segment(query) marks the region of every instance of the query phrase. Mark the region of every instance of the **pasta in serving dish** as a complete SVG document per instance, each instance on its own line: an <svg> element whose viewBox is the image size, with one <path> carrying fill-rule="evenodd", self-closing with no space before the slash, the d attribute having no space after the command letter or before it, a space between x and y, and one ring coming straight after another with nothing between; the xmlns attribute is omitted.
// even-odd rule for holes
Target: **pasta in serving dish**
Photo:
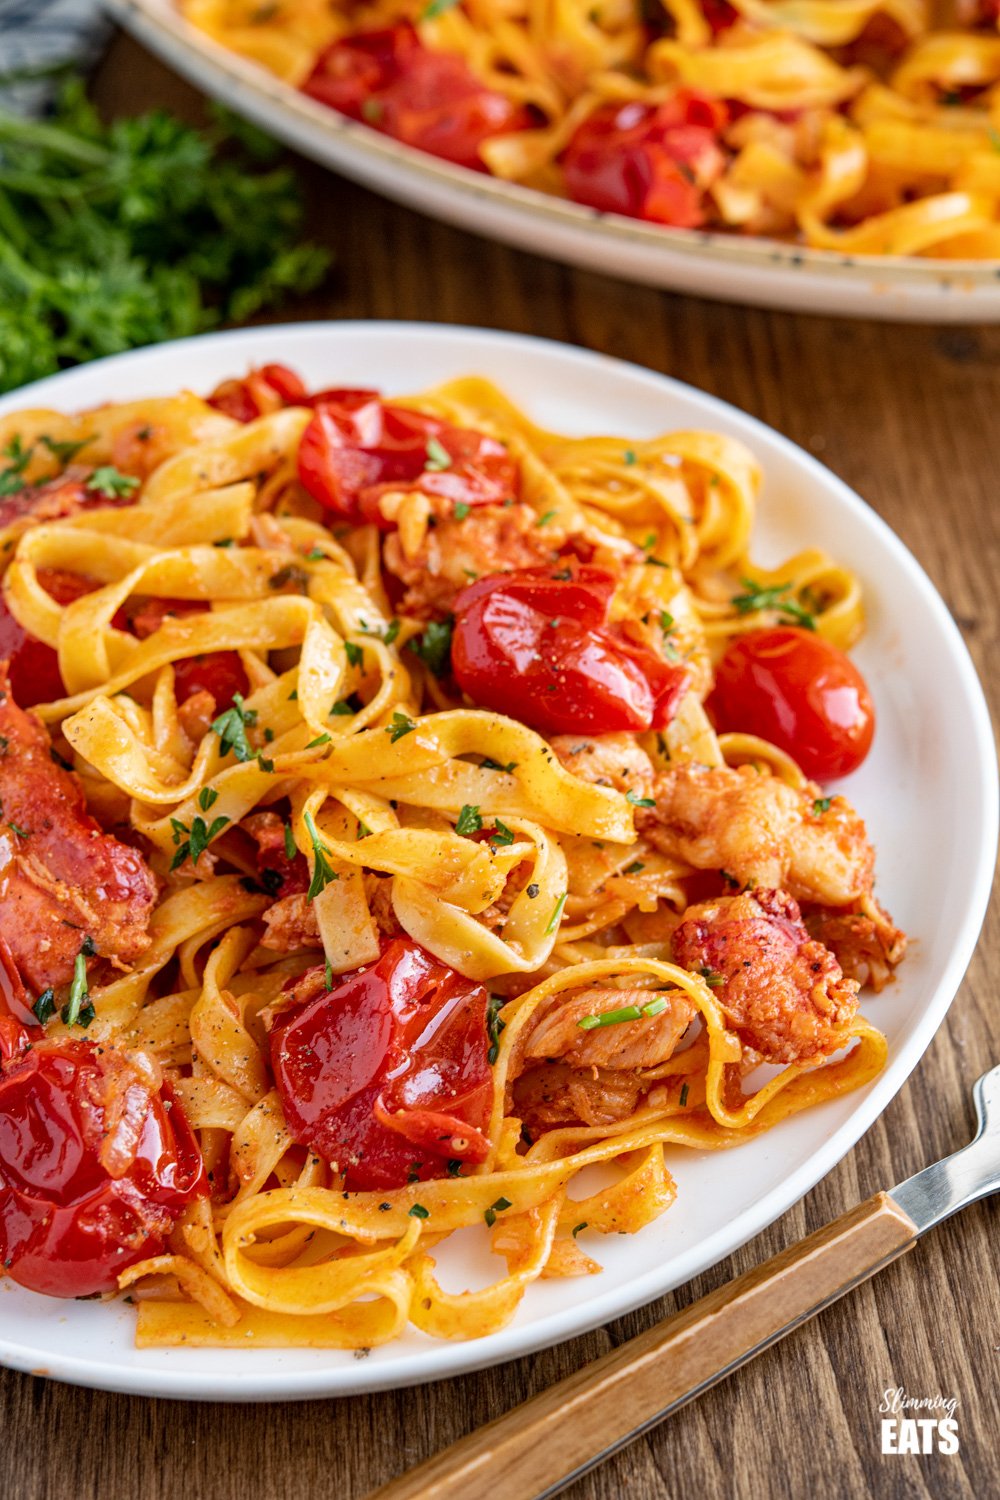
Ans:
<svg viewBox="0 0 1000 1500"><path fill-rule="evenodd" d="M815 782L848 773L866 754L874 720L865 684L844 654L864 626L857 580L820 551L805 551L770 573L747 560L760 473L741 443L704 431L640 442L542 433L486 381L470 377L406 401L340 388L310 396L291 371L273 364L214 391L82 412L20 411L0 421L0 540L5 562L0 658L7 662L0 714L0 975L0 1252L16 1281L59 1296L133 1288L141 1343L375 1345L413 1324L438 1337L477 1337L503 1326L533 1279L594 1273L593 1235L642 1229L673 1201L665 1147L725 1148L874 1076L885 1059L885 1039L857 1012L860 983L882 987L905 941L873 896L873 852L858 814ZM431 1250L446 1234L480 1224L507 1271L485 1289L453 1294L437 1284ZM605 1181L583 1198L567 1191L583 1169L602 1163Z"/></svg>
<svg viewBox="0 0 1000 1500"><path fill-rule="evenodd" d="M518 0L373 0L366 4L258 4L256 0L178 0L184 17L219 43L261 64L305 93L374 128L452 162L607 211L669 225L774 237L849 256L887 255L989 260L1000 255L1000 158L997 147L1000 40L995 0L962 0L944 12L921 0L730 0L566 0L553 6Z"/></svg>

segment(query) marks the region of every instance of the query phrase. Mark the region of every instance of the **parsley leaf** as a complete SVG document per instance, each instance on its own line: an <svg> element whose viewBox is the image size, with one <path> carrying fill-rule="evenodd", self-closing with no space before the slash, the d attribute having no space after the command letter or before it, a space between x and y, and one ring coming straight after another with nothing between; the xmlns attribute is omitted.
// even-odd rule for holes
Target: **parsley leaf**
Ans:
<svg viewBox="0 0 1000 1500"><path fill-rule="evenodd" d="M444 621L431 621L425 628L422 634L410 640L408 646L424 663L434 676L439 678L445 675L450 667L450 657L454 620L450 616Z"/></svg>
<svg viewBox="0 0 1000 1500"><path fill-rule="evenodd" d="M310 902L325 889L328 884L339 879L339 875L333 869L329 861L329 849L323 842L316 827L311 813L306 812L303 819L312 844L314 860L312 876L306 899Z"/></svg>
<svg viewBox="0 0 1000 1500"><path fill-rule="evenodd" d="M480 830L483 825L478 806L468 804L464 804L461 809L455 825L455 830L458 835L466 836Z"/></svg>
<svg viewBox="0 0 1000 1500"><path fill-rule="evenodd" d="M202 331L221 322L243 322L259 309L315 287L326 273L330 256L315 245L296 243L303 215L295 178L287 169L260 165L259 131L251 150L247 128L218 123L201 132L160 109L105 125L85 99L83 79L67 83L52 119L42 122L0 112L0 168L4 177L4 226L0 256L0 391L55 372L60 366Z"/></svg>
<svg viewBox="0 0 1000 1500"><path fill-rule="evenodd" d="M231 751L240 762L254 760L256 753L247 740L246 730L256 723L257 715L256 711L246 709L243 697L240 693L234 693L231 707L213 721L210 729L220 737L220 753L225 754Z"/></svg>
<svg viewBox="0 0 1000 1500"><path fill-rule="evenodd" d="M96 468L86 482L86 489L112 499L130 497L141 484L138 478L124 474L113 466L107 465Z"/></svg>
<svg viewBox="0 0 1000 1500"><path fill-rule="evenodd" d="M395 743L401 738L415 730L417 725L404 713L397 711L393 713L391 725L386 728L389 735L391 743Z"/></svg>

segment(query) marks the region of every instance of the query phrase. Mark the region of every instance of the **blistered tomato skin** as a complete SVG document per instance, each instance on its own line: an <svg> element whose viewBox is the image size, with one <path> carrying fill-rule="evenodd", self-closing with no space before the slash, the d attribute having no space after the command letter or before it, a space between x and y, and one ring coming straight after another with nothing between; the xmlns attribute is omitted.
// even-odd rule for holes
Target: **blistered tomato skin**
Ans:
<svg viewBox="0 0 1000 1500"><path fill-rule="evenodd" d="M789 626L752 632L732 642L720 663L708 705L719 731L752 733L770 741L791 755L809 778L823 782L848 775L862 764L870 750L875 728L875 712L871 694L860 672L844 653L811 631Z"/></svg>
<svg viewBox="0 0 1000 1500"><path fill-rule="evenodd" d="M270 1037L271 1064L291 1135L344 1172L348 1189L393 1189L410 1181L445 1176L448 1162L480 1162L488 1152L487 1128L493 1101L492 1071L487 1058L486 988L461 976L405 938L384 943L378 962L354 973L337 977L328 991L322 969L312 970L293 986L302 1003L281 1016Z"/></svg>
<svg viewBox="0 0 1000 1500"><path fill-rule="evenodd" d="M673 666L608 623L608 611L615 584L611 573L583 565L561 577L549 567L493 575L473 583L455 599L451 665L458 683L476 705L512 716L545 733L604 733L664 728L670 721L688 681L684 669Z"/></svg>
<svg viewBox="0 0 1000 1500"><path fill-rule="evenodd" d="M9 1276L30 1290L60 1297L79 1297L116 1290L118 1273L140 1260L160 1252L174 1223L189 1203L208 1192L201 1154L182 1110L165 1084L158 1090L123 1058L84 1040L45 1040L39 1028L24 1032L21 1049L7 1061L0 1075L0 1262Z"/></svg>

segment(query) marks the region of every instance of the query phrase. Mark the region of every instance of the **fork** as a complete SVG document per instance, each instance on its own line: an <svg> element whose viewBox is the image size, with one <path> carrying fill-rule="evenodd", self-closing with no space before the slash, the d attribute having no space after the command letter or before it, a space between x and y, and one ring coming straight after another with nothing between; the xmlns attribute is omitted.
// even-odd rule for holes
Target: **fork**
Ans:
<svg viewBox="0 0 1000 1500"><path fill-rule="evenodd" d="M922 1234L975 1201L1000 1189L1000 1069L998 1065L978 1079L972 1090L979 1128L970 1144L887 1191L881 1191L812 1234L468 1436L372 1494L369 1500L483 1500L502 1474L503 1500L547 1500L912 1248Z"/></svg>

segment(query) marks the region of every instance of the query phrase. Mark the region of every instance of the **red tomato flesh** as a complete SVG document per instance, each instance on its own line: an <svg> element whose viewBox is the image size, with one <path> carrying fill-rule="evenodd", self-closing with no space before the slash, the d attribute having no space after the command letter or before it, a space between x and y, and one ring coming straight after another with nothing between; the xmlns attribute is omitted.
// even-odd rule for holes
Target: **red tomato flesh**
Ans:
<svg viewBox="0 0 1000 1500"><path fill-rule="evenodd" d="M704 193L723 172L726 160L717 138L728 117L725 106L705 95L683 91L665 104L656 107L635 102L600 106L575 131L561 160L569 197L600 210L679 227L696 227L705 222Z"/></svg>
<svg viewBox="0 0 1000 1500"><path fill-rule="evenodd" d="M477 171L484 169L479 147L491 137L528 128L532 122L527 110L481 84L459 55L425 49L412 25L404 22L381 30L359 33L334 43L321 54L311 75L302 86L304 93L411 146Z"/></svg>
<svg viewBox="0 0 1000 1500"><path fill-rule="evenodd" d="M351 521L373 521L388 530L390 525L381 514L378 501L387 490L412 489L451 502L472 505L498 503L517 496L519 485L518 469L503 444L482 433L452 426L439 419L380 401L376 393L331 391L314 398L316 410L301 439L298 458L299 477L306 490L323 508Z"/></svg>
<svg viewBox="0 0 1000 1500"><path fill-rule="evenodd" d="M6 659L9 663L10 684L15 702L23 708L57 700L67 695L59 669L57 651L30 635L15 618L8 605L6 594L0 594L0 661ZM99 583L92 578L56 569L39 569L38 580L45 591L61 605L66 605L99 587Z"/></svg>
<svg viewBox="0 0 1000 1500"><path fill-rule="evenodd" d="M580 565L567 577L554 577L551 568L528 569L480 579L461 592L454 603L455 625L452 643L452 668L459 685L477 705L514 717L545 733L602 733L665 727L671 720L688 681L686 671L627 638L619 626L608 624L608 610L615 586L613 575L601 569Z"/></svg>
<svg viewBox="0 0 1000 1500"><path fill-rule="evenodd" d="M238 653L234 651L205 652L174 661L174 682L176 701L181 705L197 692L205 691L211 694L218 709L231 705L235 693L246 694L249 690L249 682ZM160 629L166 619L181 618L206 612L207 606L199 601L151 597L142 600L130 599L117 614L113 622L118 628L129 630L140 639L145 639Z"/></svg>
<svg viewBox="0 0 1000 1500"><path fill-rule="evenodd" d="M808 777L821 781L843 777L859 767L869 752L875 730L875 713L871 695L862 675L844 653L811 631L789 626L751 632L737 639L728 648L717 670L715 686L707 703L719 730L752 733L772 742L793 756Z"/></svg>
<svg viewBox="0 0 1000 1500"><path fill-rule="evenodd" d="M282 364L269 364L253 370L243 379L232 379L222 382L207 399L209 405L240 422L247 423L263 415L289 405L305 405L308 400L306 388L296 373Z"/></svg>
<svg viewBox="0 0 1000 1500"><path fill-rule="evenodd" d="M13 1279L31 1290L60 1297L80 1297L116 1289L118 1273L139 1260L160 1252L172 1227L188 1203L208 1192L201 1154L181 1108L165 1084L158 1092L123 1056L84 1040L46 1040L24 1031L24 1047L0 1070L0 1260Z"/></svg>
<svg viewBox="0 0 1000 1500"><path fill-rule="evenodd" d="M308 972L294 987L305 1003L281 1015L269 1038L272 1065L288 1128L297 1139L345 1172L345 1185L353 1190L398 1188L407 1182L445 1176L447 1161L480 1162L488 1155L487 1128L493 1100L492 1074L488 1060L486 988L466 979L405 938L385 942L377 963L337 979L327 992L321 967Z"/></svg>

